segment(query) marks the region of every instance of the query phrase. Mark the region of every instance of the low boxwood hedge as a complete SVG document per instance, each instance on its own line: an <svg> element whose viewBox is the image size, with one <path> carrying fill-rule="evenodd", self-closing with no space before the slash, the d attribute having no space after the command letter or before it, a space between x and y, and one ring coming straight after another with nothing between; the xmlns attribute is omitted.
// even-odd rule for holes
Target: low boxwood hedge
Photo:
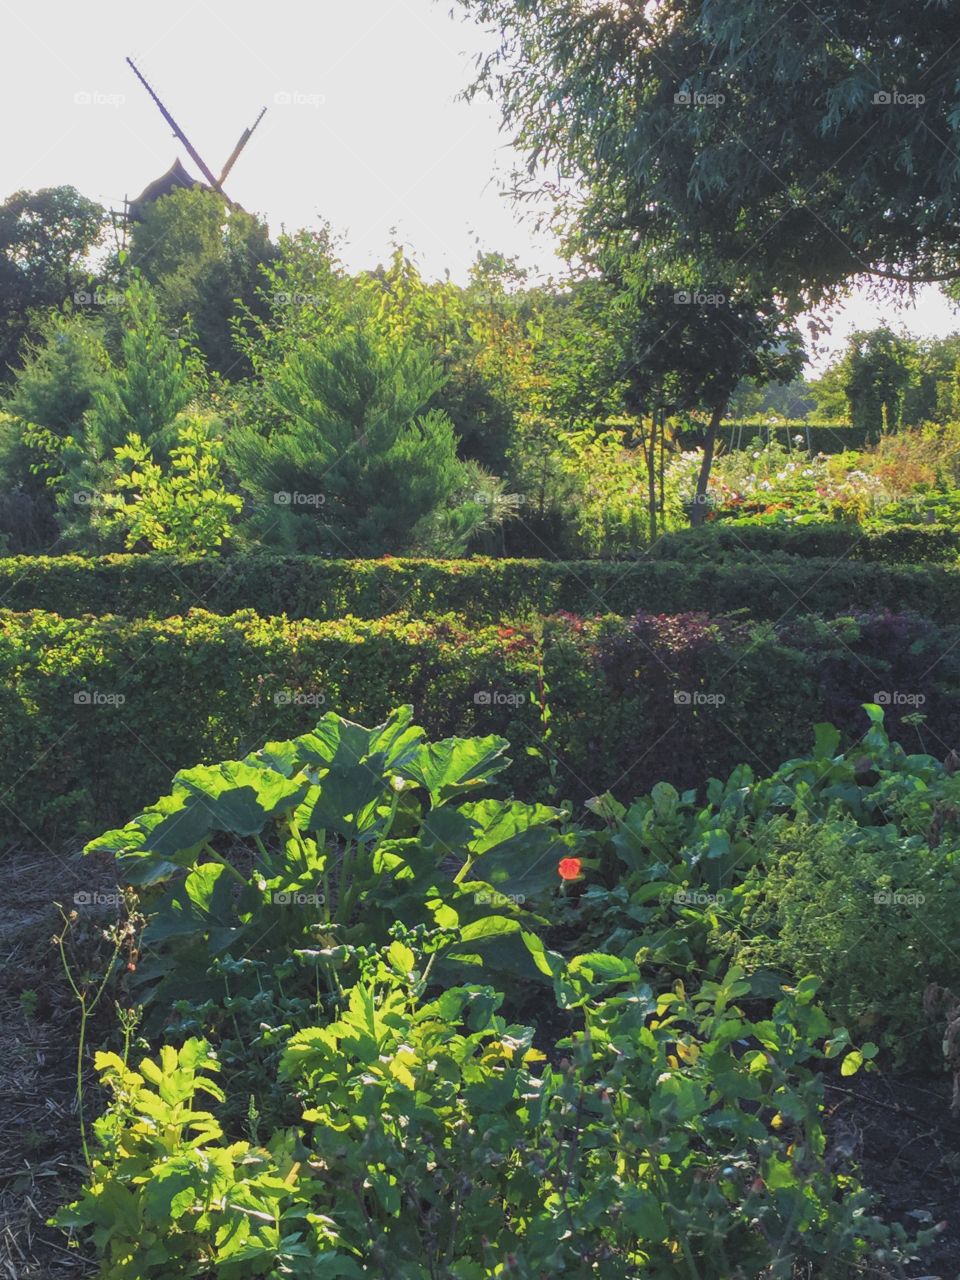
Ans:
<svg viewBox="0 0 960 1280"><path fill-rule="evenodd" d="M945 623L960 622L960 571L948 565L894 563L899 552L877 562L854 559L864 543L849 543L850 533L774 538L770 529L736 529L675 536L642 561L621 562L484 559L431 561L411 559L333 560L311 557L242 556L185 560L159 556L27 557L0 560L0 606L21 611L41 609L69 616L114 614L134 618L175 616L199 607L225 616L244 609L296 619L334 620L347 615L372 619L403 612L414 616L454 611L475 624L563 610L580 614L705 611L718 614L743 609L757 619L775 620L796 612L841 613L855 606L868 607L895 603ZM662 558L674 552L686 555L684 560ZM820 553L806 559L805 547Z"/></svg>
<svg viewBox="0 0 960 1280"><path fill-rule="evenodd" d="M514 745L514 764L508 782L522 796L581 799L610 787L626 799L662 779L692 787L746 759L761 773L808 745L811 723L828 719L853 734L863 729L862 703L884 694L893 735L943 753L960 743L960 632L902 615L879 614L825 621L807 615L773 626L693 614L583 619L564 614L529 626L468 625L460 618L306 621L261 618L250 610L227 617L199 611L182 618L130 621L115 617L68 619L47 613L0 613L0 755L5 783L0 801L0 842L61 848L118 821L165 790L175 769L241 755L267 738L285 738L309 728L325 709L371 724L399 703L410 702L433 736L502 732ZM928 718L918 727L907 713L919 712Z"/></svg>

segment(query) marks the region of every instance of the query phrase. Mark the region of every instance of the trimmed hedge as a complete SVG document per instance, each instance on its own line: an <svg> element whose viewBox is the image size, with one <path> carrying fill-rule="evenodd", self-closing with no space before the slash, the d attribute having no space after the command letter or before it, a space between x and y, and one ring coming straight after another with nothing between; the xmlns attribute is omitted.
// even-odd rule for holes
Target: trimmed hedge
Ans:
<svg viewBox="0 0 960 1280"><path fill-rule="evenodd" d="M956 564L960 553L960 529L942 525L904 525L878 530L838 522L795 525L730 524L720 521L697 529L685 530L663 536L651 549L647 558L685 561L741 560L749 564L756 555L779 557L784 555L833 560L843 557L861 562L897 564L935 563Z"/></svg>
<svg viewBox="0 0 960 1280"><path fill-rule="evenodd" d="M465 626L461 619L295 622L243 613L225 617L199 611L185 618L129 621L113 617L66 620L51 614L0 612L0 747L5 789L0 800L0 842L64 848L124 819L167 789L175 769L242 755L268 738L285 738L308 729L326 709L372 724L399 703L410 702L432 736L500 732L512 741L514 764L505 782L522 796L549 798L552 759L556 795L579 801L608 787L626 799L663 779L693 787L746 759L761 774L809 745L811 723L831 719L852 734L865 727L859 705L889 691L895 731L911 744L944 751L960 742L960 633L894 614L827 622L807 617L776 629L695 615L584 620L560 616L530 628ZM901 721L920 695L929 721L922 731Z"/></svg>
<svg viewBox="0 0 960 1280"><path fill-rule="evenodd" d="M417 616L455 612L473 624L564 611L580 614L705 611L717 615L743 609L757 619L775 620L795 612L843 613L854 607L869 608L895 604L945 623L960 622L960 570L944 566L859 562L843 554L843 535L821 533L821 543L770 539L771 529L706 530L703 537L680 535L663 552L682 546L688 561L661 560L658 552L644 561L620 562L483 559L435 561L402 559L339 561L307 557L246 556L184 560L156 556L24 557L0 561L0 606L21 611L41 609L67 616L115 614L128 617L177 616L195 607L224 615L251 608L263 616L333 620L344 617L378 618L401 613ZM784 547L819 546L824 558L802 560Z"/></svg>

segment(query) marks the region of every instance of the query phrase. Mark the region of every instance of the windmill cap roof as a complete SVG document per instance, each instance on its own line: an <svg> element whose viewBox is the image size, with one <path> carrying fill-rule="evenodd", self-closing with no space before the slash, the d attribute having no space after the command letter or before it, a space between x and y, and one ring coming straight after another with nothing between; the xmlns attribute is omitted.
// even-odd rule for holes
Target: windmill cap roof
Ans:
<svg viewBox="0 0 960 1280"><path fill-rule="evenodd" d="M208 185L192 177L184 167L178 156L167 172L146 186L139 196L129 202L128 211L131 220L141 220L146 206L179 189L199 188L205 190L213 190Z"/></svg>

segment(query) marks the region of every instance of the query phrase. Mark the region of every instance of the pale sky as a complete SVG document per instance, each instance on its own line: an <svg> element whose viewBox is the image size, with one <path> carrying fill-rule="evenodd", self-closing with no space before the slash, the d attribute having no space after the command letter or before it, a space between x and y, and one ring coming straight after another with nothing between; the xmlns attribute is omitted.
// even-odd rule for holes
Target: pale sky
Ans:
<svg viewBox="0 0 960 1280"><path fill-rule="evenodd" d="M225 185L230 197L267 218L273 234L326 220L346 238L345 262L354 271L386 260L393 227L431 278L449 273L462 282L478 247L518 256L524 265L547 274L559 270L552 244L518 216L502 192L515 158L499 128L498 110L486 100L456 101L489 38L459 15L450 17L451 0L212 0L169 0L162 6L115 0L36 0L4 8L5 47L0 55L0 107L5 130L0 162L0 197L19 189L66 184L115 209L167 169L178 154L192 172L194 167L123 59L131 54L215 174L264 104L268 111ZM829 347L838 348L849 330L886 322L929 337L954 331L960 321L935 290L927 289L906 312L856 296L838 320Z"/></svg>
<svg viewBox="0 0 960 1280"><path fill-rule="evenodd" d="M500 194L513 163L495 106L487 101L457 102L485 38L475 25L450 17L450 3L416 0L242 0L169 0L163 5L97 0L93 3L37 0L5 8L5 48L0 57L0 98L5 134L0 163L0 194L69 182L94 199L116 208L167 169L179 153L190 172L198 172L123 59L131 55L213 172L217 174L240 136L265 104L267 113L224 186L248 210L265 215L274 234L325 220L348 238L347 265L358 270L385 258L394 226L429 274L463 279L480 243L551 271L557 264L547 239L537 240Z"/></svg>

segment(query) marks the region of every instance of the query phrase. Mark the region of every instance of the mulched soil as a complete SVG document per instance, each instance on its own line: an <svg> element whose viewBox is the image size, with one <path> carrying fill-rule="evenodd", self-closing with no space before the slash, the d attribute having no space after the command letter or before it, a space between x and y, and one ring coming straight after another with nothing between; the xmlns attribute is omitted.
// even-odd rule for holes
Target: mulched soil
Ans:
<svg viewBox="0 0 960 1280"><path fill-rule="evenodd" d="M900 1221L910 1234L935 1225L943 1226L933 1243L923 1252L922 1262L911 1269L911 1276L956 1280L960 1273L960 1116L950 1115L952 1081L947 1075L892 1077L881 1071L862 1072L848 1081L831 1084L827 1087L828 1132L832 1145L844 1154L849 1151L860 1170L863 1181L878 1196L880 1215L889 1221Z"/></svg>
<svg viewBox="0 0 960 1280"><path fill-rule="evenodd" d="M97 1266L77 1249L68 1248L64 1232L46 1225L47 1218L76 1192L81 1182L83 1166L75 1094L75 1050L79 1020L76 1007L51 940L63 923L53 901L58 899L68 911L74 908L74 893L112 893L115 887L108 865L91 859L54 859L50 854L4 855L3 897L0 903L0 1221L0 1280L44 1280L48 1277L80 1277L94 1274ZM75 931L82 942L100 927L96 907L79 907Z"/></svg>
<svg viewBox="0 0 960 1280"><path fill-rule="evenodd" d="M76 891L111 893L116 887L108 860L73 857L60 862L49 855L7 855L4 859L4 889L0 921L0 1280L75 1280L96 1274L96 1264L79 1249L69 1248L63 1232L45 1225L48 1217L78 1190L83 1172L75 1094L74 1057L78 1024L77 1009L50 938L62 926L53 898L72 910ZM877 1070L845 1080L833 1079L827 1087L829 1141L842 1162L852 1159L879 1200L883 1217L901 1222L909 1232L942 1223L942 1231L909 1275L940 1280L960 1280L960 1116L950 1115L952 1081L948 1075L894 1077ZM81 946L91 945L111 912L80 906L76 929ZM89 1098L87 1116L95 1113L97 1098Z"/></svg>

